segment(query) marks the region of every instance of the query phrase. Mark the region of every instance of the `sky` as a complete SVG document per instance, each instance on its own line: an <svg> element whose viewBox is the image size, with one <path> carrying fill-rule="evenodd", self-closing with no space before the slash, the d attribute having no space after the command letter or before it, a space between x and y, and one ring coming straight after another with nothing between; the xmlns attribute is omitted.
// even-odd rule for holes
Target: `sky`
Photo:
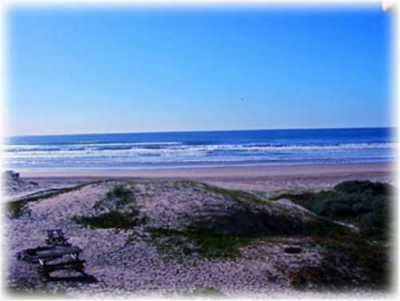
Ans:
<svg viewBox="0 0 400 301"><path fill-rule="evenodd" d="M8 13L8 91L7 122L9 135L38 135L45 134L212 130L359 127L391 126L391 47L390 43L391 15L378 6L369 8L321 9L226 8L156 9L41 9L13 8Z"/></svg>

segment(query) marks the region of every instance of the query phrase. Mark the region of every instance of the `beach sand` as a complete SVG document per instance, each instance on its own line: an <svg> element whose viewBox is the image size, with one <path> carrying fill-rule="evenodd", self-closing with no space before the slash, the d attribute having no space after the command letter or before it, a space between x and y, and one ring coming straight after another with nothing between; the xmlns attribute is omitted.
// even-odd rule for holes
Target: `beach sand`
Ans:
<svg viewBox="0 0 400 301"><path fill-rule="evenodd" d="M33 289L41 289L47 292L64 293L69 296L104 295L147 294L154 291L158 294L188 293L195 294L198 290L215 291L229 297L252 293L272 296L299 293L293 289L293 277L304 268L324 271L322 266L326 255L320 244L305 236L278 236L240 247L240 257L235 259L223 258L211 259L198 256L196 249L192 255L170 255L166 251L183 242L187 244L187 238L175 235L155 238L147 228L179 228L181 223L189 223L198 218L208 220L211 216L217 217L232 213L233 204L229 197L207 185L196 183L201 182L221 187L242 190L260 194L261 199L267 199L268 195L285 191L301 191L326 189L346 180L366 180L392 183L394 179L393 167L386 164L358 165L271 167L239 167L127 171L47 171L35 172L20 171L21 182L37 184L34 191L16 191L13 198L17 199L40 191L98 181L73 190L28 203L16 217L7 216L5 225L8 244L7 260L8 264L7 285L12 290L29 292ZM71 242L83 250L82 258L86 260L86 272L98 279L98 283L88 285L78 284L46 283L39 278L35 267L16 259L16 252L43 244L47 229L59 228L66 232ZM129 186L141 211L150 220L144 225L140 224L129 230L101 229L92 229L76 222L75 216L93 216L97 204L117 185ZM284 199L267 208L272 211L290 213L290 220L315 218L313 214ZM349 261L340 264L341 270L339 278L351 276L351 282L364 277ZM302 251L298 254L287 253L287 249L300 247ZM272 217L285 222L286 216L276 212ZM243 220L251 223L251 219L242 219L239 226L243 228ZM254 194L243 194L248 199Z"/></svg>
<svg viewBox="0 0 400 301"><path fill-rule="evenodd" d="M272 166L221 167L188 168L174 169L130 170L19 170L21 177L27 180L36 182L43 186L57 186L76 184L103 179L120 178L133 179L137 178L154 179L190 179L220 186L226 188L266 192L286 190L310 190L329 188L342 181L351 180L367 180L394 183L394 165L379 163L377 164L354 164L332 165Z"/></svg>

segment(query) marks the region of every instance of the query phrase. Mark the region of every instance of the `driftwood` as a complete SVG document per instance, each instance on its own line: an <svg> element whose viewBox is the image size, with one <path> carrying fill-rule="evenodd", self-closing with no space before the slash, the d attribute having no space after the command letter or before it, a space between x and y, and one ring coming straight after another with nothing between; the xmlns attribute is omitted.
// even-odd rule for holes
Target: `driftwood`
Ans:
<svg viewBox="0 0 400 301"><path fill-rule="evenodd" d="M85 261L80 259L79 256L82 251L79 247L73 246L69 243L60 229L56 229L52 230L48 230L48 237L46 240L47 246L40 246L36 248L27 249L21 252L17 253L17 259L25 261L34 264L39 264L39 271L46 281L69 281L92 282L97 282L96 278L84 272L84 267ZM61 271L77 273L77 276L63 276L57 277L51 276L51 273Z"/></svg>

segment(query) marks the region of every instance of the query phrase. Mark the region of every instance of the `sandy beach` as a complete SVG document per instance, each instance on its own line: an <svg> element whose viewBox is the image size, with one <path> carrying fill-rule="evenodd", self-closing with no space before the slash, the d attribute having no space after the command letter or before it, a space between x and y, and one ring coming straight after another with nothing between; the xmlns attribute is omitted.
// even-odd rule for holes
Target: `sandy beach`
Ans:
<svg viewBox="0 0 400 301"><path fill-rule="evenodd" d="M271 191L321 189L331 187L341 181L350 180L367 180L393 183L394 179L394 166L389 164L374 163L376 164L354 164L332 165L270 166L226 167L202 168L161 169L143 170L59 170L55 169L47 170L19 170L21 177L27 180L36 182L43 186L66 185L104 179L116 179L120 178L131 179L139 178L154 179L191 179L219 185L226 188L267 192Z"/></svg>
<svg viewBox="0 0 400 301"><path fill-rule="evenodd" d="M8 195L15 205L9 207L6 220L6 236L8 240L8 286L14 291L27 292L38 290L72 296L91 294L147 294L193 294L208 292L232 296L239 294L293 294L298 283L309 269L328 275L333 267L328 267L331 257L340 254L325 252L322 244L313 235L315 223L326 223L312 212L284 198L271 203L270 198L286 192L297 193L331 189L341 181L364 180L389 183L393 182L392 166L383 164L360 165L265 167L243 167L132 171L61 171L21 172ZM70 242L82 249L82 255L86 262L86 272L95 277L99 281L94 284L43 281L33 266L16 259L17 252L43 244L47 229L60 228L69 236ZM341 269L335 277L356 283L364 283L364 272L353 266L353 262L346 257L339 257ZM82 221L115 212L121 215L115 221L128 223L128 229L125 225L89 226ZM244 245L237 249L228 240L226 249L200 249L205 244L215 240L217 235L217 242L233 237ZM114 202L120 202L120 197L110 197L117 187L124 187L127 198L122 208ZM186 229L192 229L194 224L195 229L201 225L205 226L208 234L187 234ZM357 225L338 223L334 227L342 227L350 232L358 231ZM305 283L311 290L314 286L314 280L306 278ZM293 254L286 250L295 250L300 253ZM131 210L137 214L132 217Z"/></svg>
<svg viewBox="0 0 400 301"><path fill-rule="evenodd" d="M109 169L105 170L71 169L67 170L57 169L51 169L43 170L39 169L31 170L19 170L20 173L29 178L60 177L137 177L160 178L219 178L248 177L264 177L298 176L323 175L332 176L336 175L361 174L374 174L387 173L391 171L393 166L389 164L379 163L373 163L369 164L349 164L327 165L308 165L274 166L249 166L227 167L205 167L187 168L139 169L117 170Z"/></svg>

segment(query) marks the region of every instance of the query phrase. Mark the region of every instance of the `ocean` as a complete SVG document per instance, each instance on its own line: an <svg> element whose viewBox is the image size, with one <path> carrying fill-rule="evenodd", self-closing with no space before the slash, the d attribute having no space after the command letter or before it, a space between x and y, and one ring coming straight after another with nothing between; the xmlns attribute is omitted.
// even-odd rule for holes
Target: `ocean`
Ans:
<svg viewBox="0 0 400 301"><path fill-rule="evenodd" d="M293 165L315 165L357 163L391 162L394 158L393 150L394 146L392 128L358 128L356 129L306 129L272 130L211 131L197 132L130 133L118 134L95 134L10 137L3 147L7 168L31 170L35 169L141 169L200 167L227 166L247 166L262 165L266 166Z"/></svg>

